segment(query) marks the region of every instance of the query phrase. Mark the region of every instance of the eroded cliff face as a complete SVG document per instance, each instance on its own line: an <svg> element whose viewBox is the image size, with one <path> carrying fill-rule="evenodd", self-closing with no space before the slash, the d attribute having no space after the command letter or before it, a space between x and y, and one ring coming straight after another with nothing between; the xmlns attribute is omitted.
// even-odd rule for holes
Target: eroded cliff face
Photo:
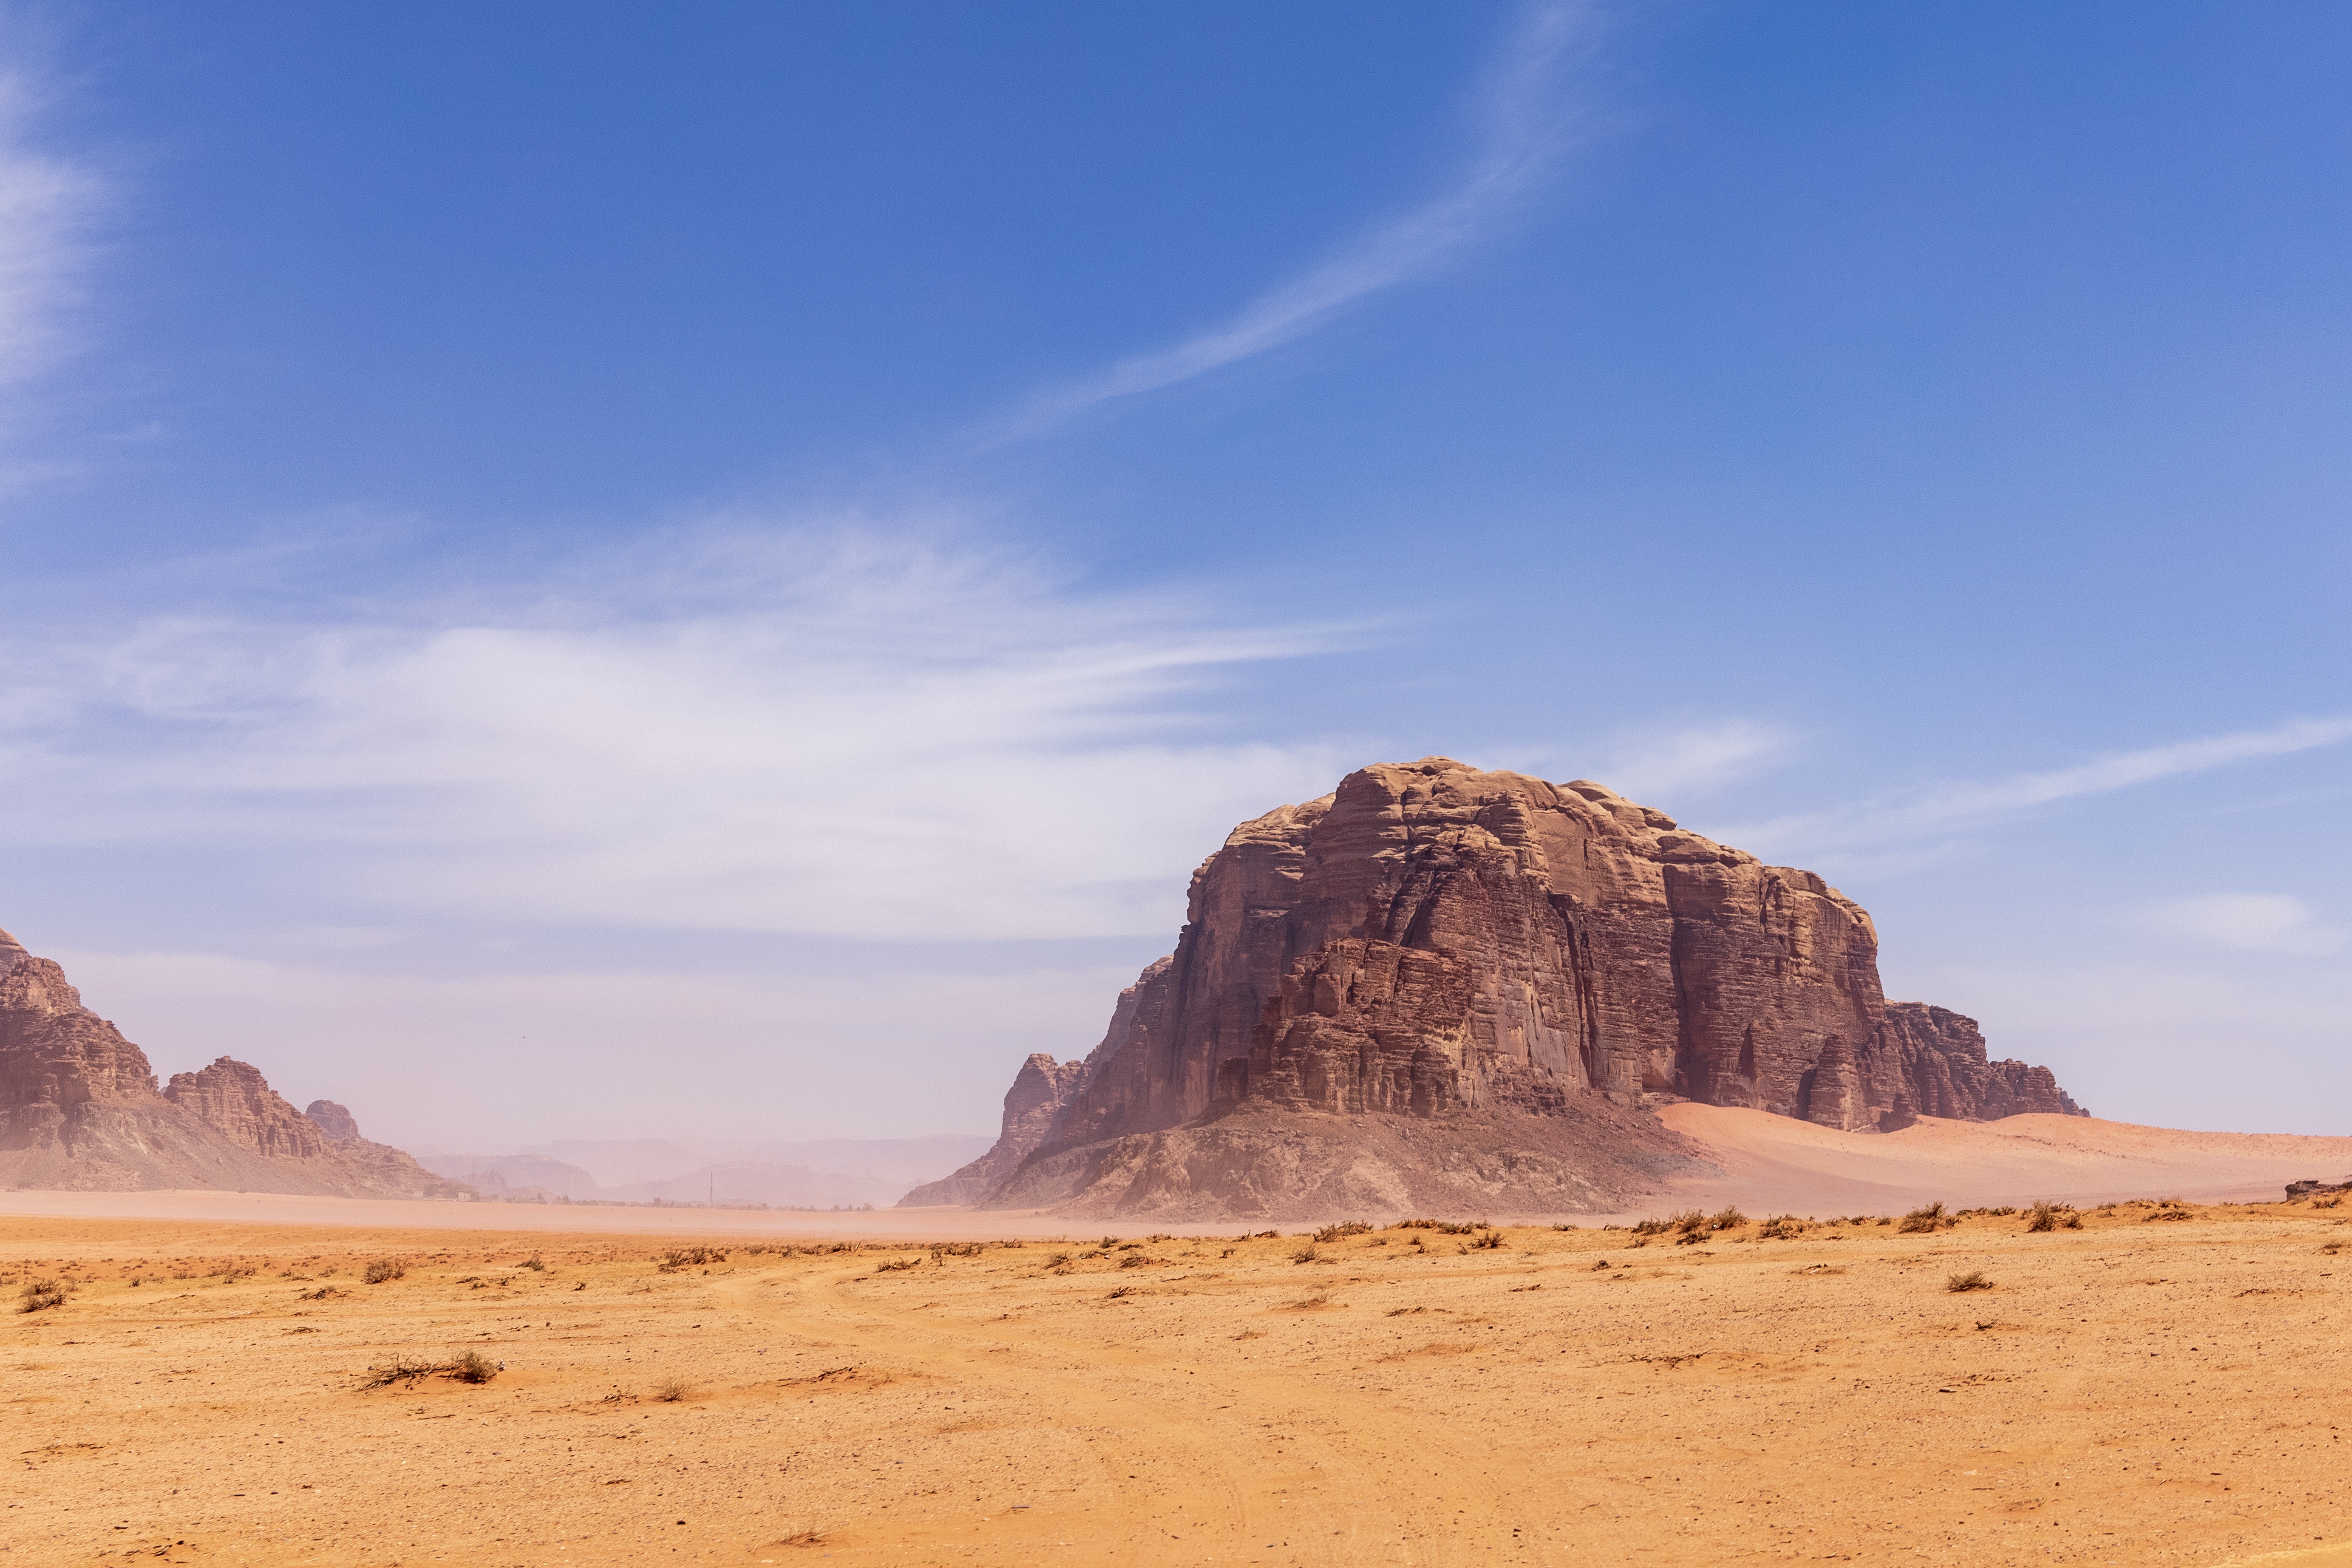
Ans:
<svg viewBox="0 0 2352 1568"><path fill-rule="evenodd" d="M257 1068L226 1057L195 1073L176 1074L161 1092L145 1053L88 1008L56 963L33 956L0 931L0 1180L12 1186L99 1190L201 1188L342 1195L456 1197L466 1189L425 1171L404 1152L356 1138L339 1143L270 1089Z"/></svg>
<svg viewBox="0 0 2352 1568"><path fill-rule="evenodd" d="M1877 935L1866 912L1810 871L1766 865L1588 780L1560 784L1435 758L1359 770L1329 795L1244 823L1194 875L1180 943L1122 996L1105 1040L1082 1065L1042 1141L974 1163L998 1173L1040 1157L1248 1110L1430 1118L1465 1112L1557 1117L1593 1097L1631 1108L1668 1096L1758 1109L1845 1130L1883 1131L1927 1114L1984 1120L2028 1110L2079 1111L2044 1068L1989 1060L1974 1023L1942 1009L1885 1001L1877 976Z"/></svg>

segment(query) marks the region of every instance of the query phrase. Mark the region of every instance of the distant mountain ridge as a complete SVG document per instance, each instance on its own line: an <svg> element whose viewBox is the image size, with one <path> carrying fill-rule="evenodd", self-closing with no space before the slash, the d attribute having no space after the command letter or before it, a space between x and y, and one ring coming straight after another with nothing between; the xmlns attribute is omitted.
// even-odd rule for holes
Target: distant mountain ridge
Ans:
<svg viewBox="0 0 2352 1568"><path fill-rule="evenodd" d="M738 1139L563 1141L509 1154L428 1153L418 1157L426 1168L480 1188L488 1195L562 1197L576 1201L763 1204L774 1207L828 1208L893 1205L913 1187L939 1177L989 1148L992 1140L981 1135L939 1134L910 1139L783 1142Z"/></svg>
<svg viewBox="0 0 2352 1568"><path fill-rule="evenodd" d="M57 963L35 956L0 930L0 1186L93 1191L205 1189L349 1196L463 1198L469 1189L425 1170L399 1149L364 1140L347 1110L328 1100L316 1100L307 1115L275 1092L254 1067L225 1056L196 1072L176 1074L161 1089L144 1052L87 1007Z"/></svg>

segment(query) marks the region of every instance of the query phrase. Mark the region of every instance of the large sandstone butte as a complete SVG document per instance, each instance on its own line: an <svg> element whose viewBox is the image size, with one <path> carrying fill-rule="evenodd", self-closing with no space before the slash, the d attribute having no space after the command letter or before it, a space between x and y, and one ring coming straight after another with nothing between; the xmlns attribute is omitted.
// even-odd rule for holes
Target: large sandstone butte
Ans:
<svg viewBox="0 0 2352 1568"><path fill-rule="evenodd" d="M1884 999L1869 914L1811 872L1765 865L1588 780L1565 784L1431 758L1354 772L1330 795L1244 823L1194 875L1179 945L1120 995L1104 1041L1081 1063L1032 1055L1006 1099L1003 1136L990 1153L904 1203L1063 1207L1075 1215L1286 1215L1465 1205L1515 1212L1612 1209L1699 1167L1705 1152L1660 1125L1648 1108L1676 1099L1753 1108L1851 1131L1895 1130L1925 1116L1988 1121L2022 1112L2083 1113L2045 1068L1990 1059L1975 1021L1942 1008Z"/></svg>
<svg viewBox="0 0 2352 1568"><path fill-rule="evenodd" d="M95 1191L198 1188L350 1196L460 1197L467 1188L425 1171L402 1151L362 1139L347 1110L322 1100L307 1116L272 1090L255 1068L225 1056L198 1072L175 1074L161 1090L144 1052L86 1007L57 963L30 955L11 935L0 930L0 1186Z"/></svg>

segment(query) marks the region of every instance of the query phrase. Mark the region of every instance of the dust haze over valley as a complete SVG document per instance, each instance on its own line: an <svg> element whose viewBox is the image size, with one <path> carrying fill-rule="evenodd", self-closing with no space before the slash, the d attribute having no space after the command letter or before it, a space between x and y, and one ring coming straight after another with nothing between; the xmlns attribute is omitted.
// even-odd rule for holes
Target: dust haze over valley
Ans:
<svg viewBox="0 0 2352 1568"><path fill-rule="evenodd" d="M2342 1332L2352 1269L2352 569L2340 432L2352 414L2352 16L2324 5L1774 9L1527 0L1473 5L593 8L158 9L44 0L0 11L0 1563L1669 1563L1906 1560L2352 1567Z"/></svg>

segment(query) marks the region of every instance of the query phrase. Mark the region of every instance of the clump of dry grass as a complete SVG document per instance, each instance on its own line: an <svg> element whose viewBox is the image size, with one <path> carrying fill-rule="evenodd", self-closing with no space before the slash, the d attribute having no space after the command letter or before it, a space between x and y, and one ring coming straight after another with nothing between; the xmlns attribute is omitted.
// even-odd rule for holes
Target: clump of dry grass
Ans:
<svg viewBox="0 0 2352 1568"><path fill-rule="evenodd" d="M426 1377L439 1375L472 1384L483 1384L497 1377L503 1365L483 1355L478 1350L467 1349L445 1363L401 1355L383 1364L370 1366L361 1384L362 1389L381 1388L403 1383L414 1385Z"/></svg>
<svg viewBox="0 0 2352 1568"><path fill-rule="evenodd" d="M1948 1276L1946 1284L1947 1292L1960 1293L1994 1289L1994 1284L1982 1271L1970 1271L1964 1273L1955 1273Z"/></svg>
<svg viewBox="0 0 2352 1568"><path fill-rule="evenodd" d="M404 1264L394 1258L376 1258L368 1262L363 1274L364 1282L371 1285L379 1284L404 1278L405 1270Z"/></svg>
<svg viewBox="0 0 2352 1568"><path fill-rule="evenodd" d="M2182 1221L2194 1219L2194 1213L2179 1198L2159 1199L2152 1211L2143 1216L2144 1222L2159 1221Z"/></svg>
<svg viewBox="0 0 2352 1568"><path fill-rule="evenodd" d="M653 1385L652 1397L664 1403L679 1403L690 1400L698 1391L695 1384L683 1377L668 1376Z"/></svg>
<svg viewBox="0 0 2352 1568"><path fill-rule="evenodd" d="M727 1261L728 1251L705 1246L669 1248L654 1258L661 1272L676 1272L689 1267L704 1267Z"/></svg>
<svg viewBox="0 0 2352 1568"><path fill-rule="evenodd" d="M1780 1215L1769 1218L1759 1228L1757 1239L1797 1239L1803 1235L1807 1227L1805 1222L1791 1215Z"/></svg>
<svg viewBox="0 0 2352 1568"><path fill-rule="evenodd" d="M920 1257L908 1257L900 1258L887 1260L877 1265L876 1273L903 1270L917 1267L921 1261Z"/></svg>
<svg viewBox="0 0 2352 1568"><path fill-rule="evenodd" d="M547 1267L539 1255L535 1254L521 1262L520 1268L536 1272L544 1272Z"/></svg>
<svg viewBox="0 0 2352 1568"><path fill-rule="evenodd" d="M39 1279L26 1282L20 1293L20 1313L33 1313L62 1306L76 1287L52 1279Z"/></svg>
<svg viewBox="0 0 2352 1568"><path fill-rule="evenodd" d="M1316 1231L1311 1238L1318 1243L1332 1243L1350 1237L1370 1233L1373 1227L1366 1222L1349 1220L1333 1223Z"/></svg>
<svg viewBox="0 0 2352 1568"><path fill-rule="evenodd" d="M2031 1205L2028 1233L2047 1233L2061 1229L2083 1229L2082 1215L2070 1205L2038 1199Z"/></svg>
<svg viewBox="0 0 2352 1568"><path fill-rule="evenodd" d="M1294 1252L1291 1256L1291 1261L1295 1264L1307 1264L1318 1261L1320 1255L1317 1247L1310 1244Z"/></svg>
<svg viewBox="0 0 2352 1568"><path fill-rule="evenodd" d="M1906 1234L1931 1233L1957 1225L1957 1220L1947 1213L1945 1205L1938 1201L1908 1212L1903 1218L1899 1230Z"/></svg>
<svg viewBox="0 0 2352 1568"><path fill-rule="evenodd" d="M1502 1231L1490 1229L1476 1235L1469 1244L1472 1248L1484 1249L1499 1249L1506 1244Z"/></svg>
<svg viewBox="0 0 2352 1568"><path fill-rule="evenodd" d="M829 1540L829 1532L824 1527L803 1526L795 1529L780 1538L774 1544L781 1547L796 1547L823 1545Z"/></svg>
<svg viewBox="0 0 2352 1568"><path fill-rule="evenodd" d="M1156 1265L1160 1260L1142 1253L1139 1252L1121 1258L1118 1266L1122 1269Z"/></svg>
<svg viewBox="0 0 2352 1568"><path fill-rule="evenodd" d="M1132 1297L1140 1293L1139 1288L1132 1285L1125 1285L1113 1289L1106 1299L1115 1300Z"/></svg>

